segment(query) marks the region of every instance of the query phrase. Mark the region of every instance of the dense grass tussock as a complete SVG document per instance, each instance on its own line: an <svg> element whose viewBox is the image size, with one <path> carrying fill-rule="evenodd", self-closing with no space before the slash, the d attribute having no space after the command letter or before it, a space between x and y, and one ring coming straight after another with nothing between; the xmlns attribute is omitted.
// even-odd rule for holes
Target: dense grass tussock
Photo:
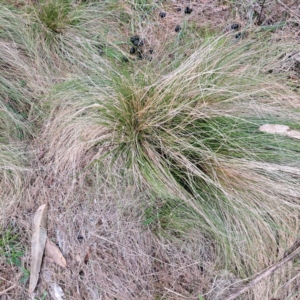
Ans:
<svg viewBox="0 0 300 300"><path fill-rule="evenodd" d="M293 240L297 230L299 206L296 202L300 195L299 179L300 165L299 141L262 133L257 129L264 123L283 123L299 130L299 102L291 92L263 73L265 67L277 53L249 41L235 44L223 37L205 43L183 63L167 74L152 74L147 66L135 72L128 68L121 71L110 70L104 75L101 70L88 77L81 77L57 86L48 99L50 103L55 103L52 115L53 123L46 131L47 140L51 142L49 158L54 159L57 172L77 174L81 167L101 162L104 167L101 171L109 174L112 169L117 170L124 180L133 182L138 190L148 187L161 199L177 199L185 203L185 210L190 210L189 221L217 243L220 261L226 261L231 270L237 269L240 276L249 276L276 259ZM183 217L182 224L187 221Z"/></svg>
<svg viewBox="0 0 300 300"><path fill-rule="evenodd" d="M28 172L26 159L24 153L24 144L22 145L21 139L26 131L22 122L18 117L18 115L13 113L10 108L6 106L0 94L0 206L1 212L0 221L7 218L6 209L9 209L14 203L13 198L21 192L24 175Z"/></svg>
<svg viewBox="0 0 300 300"><path fill-rule="evenodd" d="M166 10L169 23L159 15L161 2L135 0L130 2L59 0L25 1L0 1L0 212L0 224L5 229L9 223L6 218L19 210L31 212L22 219L12 218L11 224L31 224L33 210L38 202L50 202L49 220L57 220L49 226L49 234L56 237L63 253L70 256L70 269L58 275L57 282L65 282L64 292L68 295L84 281L87 298L96 297L91 286L101 286L101 294L125 299L139 295L148 299L162 296L169 287L176 293L193 297L205 294L208 299L215 299L217 280L212 279L220 269L226 269L241 279L251 276L281 258L299 234L300 164L299 140L260 132L259 126L269 123L289 125L291 129L299 130L300 104L298 96L278 82L286 82L275 70L280 69L282 54L288 55L288 47L276 44L269 46L263 33L246 34L236 38L237 32L233 31L226 36L212 37L218 30L199 26L182 11L181 32L174 31L180 14ZM138 33L144 44L140 55L128 55L132 44L129 38ZM78 264L77 258L84 254L92 239L98 243L89 253L88 263ZM261 300L268 292L263 289L255 294ZM181 278L189 278L190 283L183 287ZM115 269L125 270L117 278ZM131 254L120 259L127 250ZM236 7L247 4L237 1ZM68 280L75 275L79 281ZM278 287L275 283L270 293ZM80 276L83 268L86 276Z"/></svg>
<svg viewBox="0 0 300 300"><path fill-rule="evenodd" d="M6 3L1 3L0 22L0 37L3 42L11 43L18 48L18 55L21 59L21 54L31 61L25 61L24 63L31 68L31 74L39 75L38 81L43 81L52 80L48 84L61 81L63 76L70 72L75 72L78 74L92 70L95 64L100 65L106 65L110 59L122 61L125 54L121 46L127 42L127 37L122 34L120 15L125 13L121 6L116 6L114 12L109 11L110 4L106 2L81 3L80 1L73 1L67 0L63 1L55 0L26 3L17 8ZM126 15L129 21L131 17Z"/></svg>
<svg viewBox="0 0 300 300"><path fill-rule="evenodd" d="M39 4L29 9L28 21L32 30L33 37L36 41L38 46L36 51L42 54L48 61L49 66L53 64L57 66L63 64L65 69L70 69L70 66L66 67L66 63L72 66L71 69L85 70L89 70L93 69L94 64L107 64L104 58L122 60L124 52L119 45L126 44L126 37L122 36L121 28L119 28L119 15L123 12L122 7L116 5L113 12L109 10L110 3L102 2L85 3L67 0L63 1L52 0L50 1L43 1Z"/></svg>
<svg viewBox="0 0 300 300"><path fill-rule="evenodd" d="M0 75L0 207L2 212L4 213L4 207L9 206L7 203L7 196L16 194L20 192L23 175L26 170L26 162L23 151L24 151L24 145L22 145L22 140L28 131L28 128L24 118L16 108L23 106L17 102L23 100L16 88L12 85L6 85L7 81Z"/></svg>
<svg viewBox="0 0 300 300"><path fill-rule="evenodd" d="M0 195L7 193L14 193L20 189L21 175L24 170L25 158L22 154L22 142L28 134L30 126L28 120L33 107L27 87L25 87L26 83L23 69L16 62L14 49L4 42L0 42L0 49L1 53L0 64L0 150Z"/></svg>

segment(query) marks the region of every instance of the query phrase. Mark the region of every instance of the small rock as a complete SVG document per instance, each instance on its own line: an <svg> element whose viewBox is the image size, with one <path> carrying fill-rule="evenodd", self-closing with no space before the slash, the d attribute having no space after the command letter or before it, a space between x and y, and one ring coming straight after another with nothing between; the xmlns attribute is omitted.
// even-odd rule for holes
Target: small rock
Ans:
<svg viewBox="0 0 300 300"><path fill-rule="evenodd" d="M163 12L163 11L159 13L159 15L161 18L165 18L166 16L166 12Z"/></svg>
<svg viewBox="0 0 300 300"><path fill-rule="evenodd" d="M179 7L175 10L178 12L182 11L181 10L181 8Z"/></svg>
<svg viewBox="0 0 300 300"><path fill-rule="evenodd" d="M238 30L240 28L240 24L236 23L234 23L231 25L231 29L234 30Z"/></svg>
<svg viewBox="0 0 300 300"><path fill-rule="evenodd" d="M129 61L127 57L125 56L122 57L122 62L128 62Z"/></svg>
<svg viewBox="0 0 300 300"><path fill-rule="evenodd" d="M130 50L130 54L134 54L136 52L136 48L135 47L131 47Z"/></svg>
<svg viewBox="0 0 300 300"><path fill-rule="evenodd" d="M193 10L193 9L188 6L187 6L184 11L185 14L191 14Z"/></svg>
<svg viewBox="0 0 300 300"><path fill-rule="evenodd" d="M175 32L179 32L181 30L181 26L179 25L178 24L175 28Z"/></svg>

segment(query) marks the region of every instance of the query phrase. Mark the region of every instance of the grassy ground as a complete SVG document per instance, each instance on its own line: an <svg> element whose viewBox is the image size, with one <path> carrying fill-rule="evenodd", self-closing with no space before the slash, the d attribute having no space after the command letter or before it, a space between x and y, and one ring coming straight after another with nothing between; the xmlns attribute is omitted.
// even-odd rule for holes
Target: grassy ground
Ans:
<svg viewBox="0 0 300 300"><path fill-rule="evenodd" d="M30 265L30 242L34 212L42 204L49 203L48 236L58 245L67 261L68 269L63 269L44 260L34 299L59 299L52 290L54 282L61 287L67 299L223 299L267 267L279 261L298 240L300 203L300 141L289 137L259 131L260 126L266 124L283 124L299 131L300 106L299 95L300 66L298 1L200 1L196 2L137 0L130 1L54 0L32 1L0 0L0 273L0 299L28 299L27 291ZM297 257L242 295L239 299L297 299L299 284L299 261Z"/></svg>

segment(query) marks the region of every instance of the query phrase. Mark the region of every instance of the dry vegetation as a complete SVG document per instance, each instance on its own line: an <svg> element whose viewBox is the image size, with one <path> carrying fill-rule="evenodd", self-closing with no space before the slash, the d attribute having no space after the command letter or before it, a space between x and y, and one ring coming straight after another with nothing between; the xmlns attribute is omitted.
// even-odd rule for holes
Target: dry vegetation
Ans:
<svg viewBox="0 0 300 300"><path fill-rule="evenodd" d="M267 123L288 125L292 130L300 130L300 102L299 98L300 66L299 43L300 1L288 0L275 1L241 0L158 1L146 0L121 1L71 0L0 0L0 299L28 299L28 276L33 214L40 205L49 203L48 235L60 248L67 261L66 270L44 259L34 299L59 299L52 290L54 282L62 288L66 299L146 299L191 299L224 300L262 271L285 257L298 246L300 201L300 141L291 137L260 132L259 127ZM298 299L300 264L298 255L238 298L243 300L280 299ZM134 46L130 39L137 34L144 45ZM187 5L193 10L190 14L184 13Z"/></svg>

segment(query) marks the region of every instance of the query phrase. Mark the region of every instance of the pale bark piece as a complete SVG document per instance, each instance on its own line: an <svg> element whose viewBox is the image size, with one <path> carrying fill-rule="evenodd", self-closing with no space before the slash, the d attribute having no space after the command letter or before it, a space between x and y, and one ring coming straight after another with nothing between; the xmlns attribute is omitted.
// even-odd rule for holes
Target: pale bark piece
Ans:
<svg viewBox="0 0 300 300"><path fill-rule="evenodd" d="M266 125L262 125L259 129L260 131L273 134L278 134L290 137L290 138L299 139L300 139L300 131L292 130L291 130L289 126L285 125L273 124L264 124Z"/></svg>
<svg viewBox="0 0 300 300"><path fill-rule="evenodd" d="M53 299L56 300L63 300L65 299L65 295L61 287L55 282L52 285L51 283L51 288L50 293Z"/></svg>
<svg viewBox="0 0 300 300"><path fill-rule="evenodd" d="M55 263L64 268L66 268L67 263L59 248L48 238L47 238L46 242L45 251L45 255Z"/></svg>
<svg viewBox="0 0 300 300"><path fill-rule="evenodd" d="M285 134L290 130L289 126L284 125L272 124L265 124L260 127L259 130L267 133L278 134Z"/></svg>
<svg viewBox="0 0 300 300"><path fill-rule="evenodd" d="M31 264L30 275L29 290L29 294L33 293L33 292L36 287L39 277L40 270L44 251L47 237L47 217L48 211L47 204L43 204L45 205L40 206L36 212L34 217L33 226L34 226L33 230L31 250Z"/></svg>
<svg viewBox="0 0 300 300"><path fill-rule="evenodd" d="M291 137L292 138L299 139L300 141L300 131L291 130L287 132L287 136Z"/></svg>

